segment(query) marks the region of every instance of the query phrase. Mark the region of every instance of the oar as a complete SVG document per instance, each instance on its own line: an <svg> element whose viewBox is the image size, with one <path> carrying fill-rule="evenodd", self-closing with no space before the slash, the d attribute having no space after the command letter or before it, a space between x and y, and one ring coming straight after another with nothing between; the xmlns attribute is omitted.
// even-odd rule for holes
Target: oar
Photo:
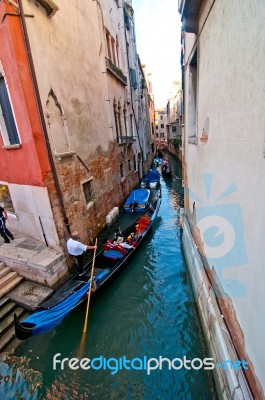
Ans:
<svg viewBox="0 0 265 400"><path fill-rule="evenodd" d="M85 320L83 330L83 332L80 345L79 353L79 357L81 357L83 353L85 342L87 329L88 321L88 317L90 301L91 293L92 292L93 280L94 271L95 259L97 247L95 247L94 252L92 266L91 270L90 285L89 289L88 296L86 311ZM97 246L97 239L96 237L95 246Z"/></svg>

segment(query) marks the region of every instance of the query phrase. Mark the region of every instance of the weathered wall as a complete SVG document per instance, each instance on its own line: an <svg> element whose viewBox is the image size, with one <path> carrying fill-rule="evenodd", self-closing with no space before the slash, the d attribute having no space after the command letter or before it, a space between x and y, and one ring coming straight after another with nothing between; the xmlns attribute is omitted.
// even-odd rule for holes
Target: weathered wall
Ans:
<svg viewBox="0 0 265 400"><path fill-rule="evenodd" d="M227 328L221 315L214 291L209 283L200 254L197 249L187 219L184 218L183 226L183 248L187 263L190 267L190 275L194 293L197 300L197 304L203 324L204 332L207 339L208 347L211 354L206 355L214 358L215 362L229 360L236 361L238 357L233 348L233 340L228 333ZM252 398L245 381L243 369L235 370L226 367L226 369L215 367L213 371L217 384L216 385L220 399L243 399L247 400Z"/></svg>
<svg viewBox="0 0 265 400"><path fill-rule="evenodd" d="M59 241L47 191L47 188L27 185L9 184L9 189L13 204L16 211L16 216L10 214L8 221L12 228L24 233L38 240L42 241L44 240L43 235L45 234L48 245L55 248L60 249Z"/></svg>
<svg viewBox="0 0 265 400"><path fill-rule="evenodd" d="M192 145L189 135L190 102L188 96L190 92L189 67L186 67L185 94L185 130L186 192L189 196L189 203L185 202L188 211L192 212L193 202L195 202L195 214L199 229L198 241L201 252L206 255L210 266L214 267L217 284L222 295L222 304L226 319L233 333L233 338L242 355L247 355L253 364L248 374L258 399L264 397L259 381L265 389L264 359L265 347L265 322L263 316L263 284L265 280L265 272L263 262L265 255L263 238L265 211L264 204L265 188L263 176L264 162L264 134L265 118L263 107L265 100L265 93L263 89L265 84L264 70L265 32L263 23L265 16L265 4L261 2L224 0L215 3L203 27L211 2L207 1L200 15L201 32L198 43L196 132L197 136ZM190 46L186 46L186 63L188 59Z"/></svg>
<svg viewBox="0 0 265 400"><path fill-rule="evenodd" d="M123 23L123 11L115 7L109 18L109 4L99 6L97 2L75 1L71 2L56 1L60 9L52 18L48 18L45 11L33 1L24 0L24 13L33 14L35 18L27 19L27 25L40 94L47 124L47 128L54 157L57 172L67 216L71 230L79 230L82 241L91 241L105 223L105 217L114 206L121 205L124 198L138 182L138 173L127 171L127 159L133 157L132 147L122 147L115 144L114 119L112 105L114 97L124 103L128 95L126 88L112 77L107 76L105 63L106 47L103 28L105 24L115 28L113 35L119 34L121 45L123 32L117 27ZM59 236L63 242L67 236L58 201L58 194L49 176L46 181ZM93 204L86 204L82 183L89 179L93 180ZM121 183L119 162L124 162L126 182ZM107 179L105 172L108 168L110 172Z"/></svg>

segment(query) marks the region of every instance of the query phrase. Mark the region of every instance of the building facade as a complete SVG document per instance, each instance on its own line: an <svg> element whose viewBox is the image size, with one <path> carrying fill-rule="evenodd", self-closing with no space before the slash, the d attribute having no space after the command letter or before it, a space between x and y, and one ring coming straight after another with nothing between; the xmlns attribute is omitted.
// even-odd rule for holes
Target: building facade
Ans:
<svg viewBox="0 0 265 400"><path fill-rule="evenodd" d="M183 109L182 94L181 81L174 81L172 85L172 94L168 101L167 106L167 129L168 147L170 152L175 154L178 158L180 162L182 158L182 125Z"/></svg>
<svg viewBox="0 0 265 400"><path fill-rule="evenodd" d="M265 383L264 365L265 343L265 326L263 298L265 275L264 265L265 249L263 244L265 187L263 174L264 164L264 134L265 118L263 107L265 100L264 52L265 46L265 30L263 22L265 17L265 3L257 1L179 0L179 7L183 26L184 124L184 149L183 168L185 187L185 209L183 228L183 244L197 301L210 350L216 362L222 363L226 360L240 360L240 368L214 368L221 398L264 399ZM247 363L247 368L242 367L242 359Z"/></svg>
<svg viewBox="0 0 265 400"><path fill-rule="evenodd" d="M162 108L158 109L155 109L155 123L156 139L156 143L157 151L160 147L160 149L164 148L168 146L167 139L167 113L166 109Z"/></svg>
<svg viewBox="0 0 265 400"><path fill-rule="evenodd" d="M105 226L106 216L114 206L120 206L131 189L135 187L151 163L152 153L150 138L150 123L147 119L147 110L143 100L147 95L141 84L143 76L139 65L134 28L133 11L130 0L120 4L115 0L69 2L46 0L35 1L27 0L1 2L0 7L2 45L0 51L0 98L1 110L0 123L1 203L8 210L11 229L16 229L42 241L46 238L47 245L65 252L65 242L72 230L79 231L81 240L88 243L93 241L97 233Z"/></svg>

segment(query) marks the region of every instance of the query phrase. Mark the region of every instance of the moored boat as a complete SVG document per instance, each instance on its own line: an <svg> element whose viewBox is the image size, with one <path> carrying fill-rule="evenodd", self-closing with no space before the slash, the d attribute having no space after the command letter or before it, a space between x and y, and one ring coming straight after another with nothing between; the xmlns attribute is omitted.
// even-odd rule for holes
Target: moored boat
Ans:
<svg viewBox="0 0 265 400"><path fill-rule="evenodd" d="M145 175L141 183L141 187L152 188L156 188L160 181L160 176L161 178L159 171L155 169L152 169Z"/></svg>
<svg viewBox="0 0 265 400"><path fill-rule="evenodd" d="M158 158L158 157L154 159L154 166L157 167L162 165L163 159L162 158Z"/></svg>
<svg viewBox="0 0 265 400"><path fill-rule="evenodd" d="M147 206L148 204L148 200L150 195L150 191L151 190L142 188L143 189L135 189L131 192L129 196L125 202L123 207L125 212L131 212L129 213L138 212L143 212Z"/></svg>
<svg viewBox="0 0 265 400"><path fill-rule="evenodd" d="M94 273L92 278L93 286L93 292L97 292L101 288L120 270L125 267L127 262L137 250L144 240L151 228L157 216L161 202L161 194L158 194L152 205L121 233L123 240L115 241L114 238L109 240L103 244L103 249L95 256ZM47 332L56 326L79 304L86 300L90 285L91 272L93 260L86 267L85 272L82 276L76 275L71 279L58 291L49 299L45 301L37 311L21 322L14 315L15 325L15 331L18 339L23 340L35 335Z"/></svg>

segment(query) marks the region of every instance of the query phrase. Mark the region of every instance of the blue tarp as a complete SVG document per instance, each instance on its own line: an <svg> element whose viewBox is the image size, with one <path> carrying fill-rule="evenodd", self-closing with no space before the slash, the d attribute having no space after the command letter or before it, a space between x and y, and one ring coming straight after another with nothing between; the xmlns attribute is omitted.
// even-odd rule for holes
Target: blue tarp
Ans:
<svg viewBox="0 0 265 400"><path fill-rule="evenodd" d="M107 250L103 252L103 255L108 258L117 259L122 258L125 256L122 253L116 250L114 250L110 249L112 250Z"/></svg>
<svg viewBox="0 0 265 400"><path fill-rule="evenodd" d="M143 204L144 206L147 202L150 194L150 190L146 189L136 189L132 191L127 199L124 204L124 207L129 207L133 201L137 202L139 204Z"/></svg>
<svg viewBox="0 0 265 400"><path fill-rule="evenodd" d="M155 169L154 169L150 171L144 176L144 180L147 180L151 182L158 182L160 179L160 173Z"/></svg>
<svg viewBox="0 0 265 400"><path fill-rule="evenodd" d="M162 165L162 163L163 159L161 158L155 158L154 161L155 164Z"/></svg>
<svg viewBox="0 0 265 400"><path fill-rule="evenodd" d="M50 309L37 312L22 321L25 322L32 323L36 325L33 329L33 335L44 333L50 330L59 324L68 313L77 305L79 301L89 290L90 284L90 280L81 288L57 305ZM107 269L97 276L96 275L95 281L102 279L109 271L109 269Z"/></svg>

